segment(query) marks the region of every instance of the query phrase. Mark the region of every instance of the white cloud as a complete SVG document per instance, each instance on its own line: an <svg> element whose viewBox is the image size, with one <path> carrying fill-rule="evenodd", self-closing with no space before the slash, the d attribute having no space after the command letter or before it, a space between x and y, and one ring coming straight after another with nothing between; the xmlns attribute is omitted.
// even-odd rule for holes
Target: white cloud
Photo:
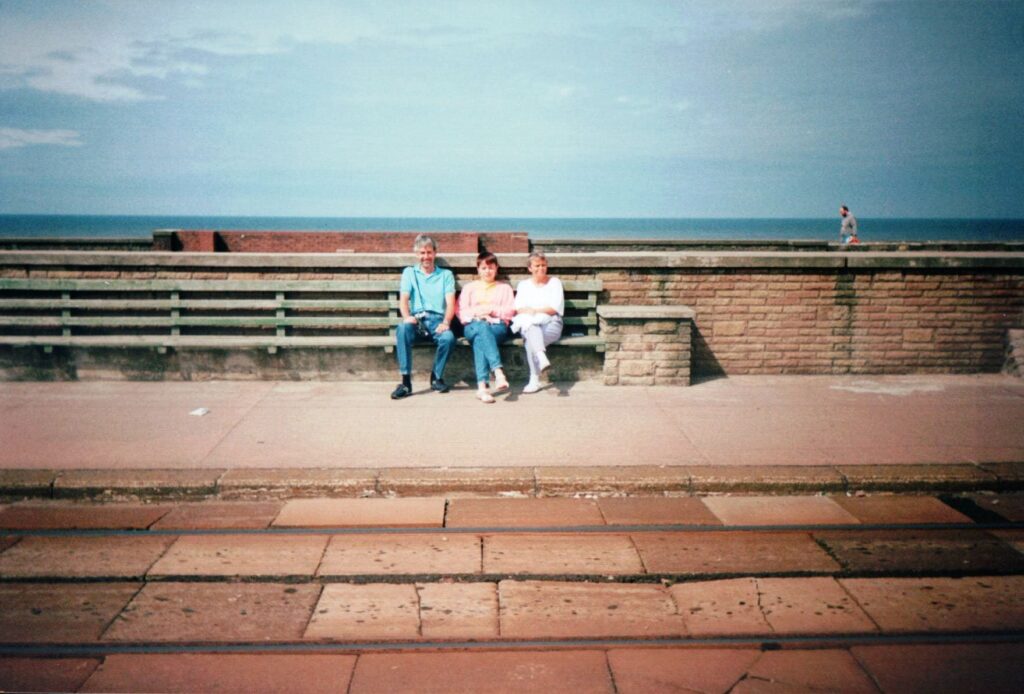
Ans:
<svg viewBox="0 0 1024 694"><path fill-rule="evenodd" d="M81 146L83 142L79 140L80 134L72 130L54 129L46 130L32 129L0 128L0 150L36 145Z"/></svg>
<svg viewBox="0 0 1024 694"><path fill-rule="evenodd" d="M312 3L299 10L261 3L219 2L199 5L169 0L160 2L121 2L60 4L40 2L25 8L3 3L0 7L0 89L24 88L79 97L100 102L128 102L162 98L159 82L175 79L189 86L199 85L210 70L206 57L265 55L287 51L300 42L348 43L372 34L372 26L349 17L329 4Z"/></svg>

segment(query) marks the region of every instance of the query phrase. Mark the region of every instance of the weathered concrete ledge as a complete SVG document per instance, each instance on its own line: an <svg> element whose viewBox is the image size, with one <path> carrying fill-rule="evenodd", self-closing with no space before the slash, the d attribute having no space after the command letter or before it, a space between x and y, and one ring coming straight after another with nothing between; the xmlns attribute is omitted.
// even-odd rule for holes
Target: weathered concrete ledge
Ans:
<svg viewBox="0 0 1024 694"><path fill-rule="evenodd" d="M530 497L563 496L672 496L741 493L773 494L878 491L913 493L984 491L997 492L1024 489L1024 462L985 464L785 466L667 466L475 468L295 469L224 469L108 470L57 471L11 469L0 471L0 499L51 498L107 500L138 499L279 499L313 497L355 498L359 497L488 496Z"/></svg>
<svg viewBox="0 0 1024 694"><path fill-rule="evenodd" d="M696 313L693 309L683 306L602 305L597 308L598 315L611 320L622 319L684 320L692 320L696 317Z"/></svg>
<svg viewBox="0 0 1024 694"><path fill-rule="evenodd" d="M772 251L695 251L685 252L646 252L551 253L548 258L554 269L657 268L729 269L744 268L821 269L829 268L905 269L1017 269L1024 268L1024 252L865 252L851 253ZM336 269L355 268L398 269L417 262L413 254L393 253L332 254L328 253L203 253L162 252L58 251L0 251L0 266L134 267L175 268L187 267L228 269L237 268L267 268ZM475 267L475 254L445 254L442 248L441 263L459 269ZM507 253L500 257L505 268L525 267L529 255L522 253Z"/></svg>

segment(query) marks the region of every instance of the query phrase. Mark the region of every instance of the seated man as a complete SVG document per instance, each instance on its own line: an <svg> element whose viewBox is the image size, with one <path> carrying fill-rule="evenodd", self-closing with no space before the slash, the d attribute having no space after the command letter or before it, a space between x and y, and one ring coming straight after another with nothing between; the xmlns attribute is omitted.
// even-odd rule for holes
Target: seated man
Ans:
<svg viewBox="0 0 1024 694"><path fill-rule="evenodd" d="M434 363L431 375L431 389L441 393L448 392L449 387L442 379L450 351L456 339L449 327L455 312L455 279L451 270L435 267L437 244L431 237L421 234L415 239L413 249L419 256L419 265L407 267L403 270L400 285L400 311L403 321L397 326L396 339L396 353L402 381L391 394L392 400L411 396L412 348L417 341L431 340L436 346Z"/></svg>

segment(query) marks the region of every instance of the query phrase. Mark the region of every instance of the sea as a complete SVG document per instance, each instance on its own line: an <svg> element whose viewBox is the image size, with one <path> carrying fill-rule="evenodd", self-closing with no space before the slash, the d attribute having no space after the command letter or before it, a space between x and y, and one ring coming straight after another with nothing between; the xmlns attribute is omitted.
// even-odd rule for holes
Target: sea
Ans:
<svg viewBox="0 0 1024 694"><path fill-rule="evenodd" d="M358 231L503 231L526 232L533 239L783 240L833 241L838 239L840 217L830 218L602 218L341 217L119 216L83 215L7 215L0 215L0 237L147 238L157 229ZM861 241L906 242L953 241L960 242L1024 242L1024 219L890 218L857 218Z"/></svg>

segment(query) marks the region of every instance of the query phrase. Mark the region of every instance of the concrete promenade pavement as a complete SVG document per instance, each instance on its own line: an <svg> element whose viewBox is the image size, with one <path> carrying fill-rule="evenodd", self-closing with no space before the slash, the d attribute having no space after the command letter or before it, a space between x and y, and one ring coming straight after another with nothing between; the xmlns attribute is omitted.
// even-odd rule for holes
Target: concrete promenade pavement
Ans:
<svg viewBox="0 0 1024 694"><path fill-rule="evenodd" d="M115 382L0 383L0 689L34 691L615 692L708 691L1018 692L1024 673L1024 453L1024 380L987 376L728 378L684 388L617 388L588 383L558 383L535 395L513 393L485 406L464 386L444 395L424 392L398 403L387 399L393 383ZM110 482L175 480L174 471L194 474L218 491L112 502L101 493ZM761 493L704 495L709 479L768 481ZM854 493L864 482L899 478L913 494ZM10 486L35 474L43 485L25 498ZM509 487L524 498L493 498ZM295 476L274 491L265 482ZM294 495L291 484L315 481Z"/></svg>
<svg viewBox="0 0 1024 694"><path fill-rule="evenodd" d="M7 382L0 385L0 470L319 468L475 468L541 466L811 466L1018 463L1024 461L1024 380L1000 375L917 375L913 376L832 376L732 377L706 381L689 387L610 387L591 382L553 383L537 394L523 395L518 384L491 406L479 402L465 383L446 395L429 392L421 379L412 398L390 401L391 382ZM200 407L209 410L203 417L189 414Z"/></svg>

